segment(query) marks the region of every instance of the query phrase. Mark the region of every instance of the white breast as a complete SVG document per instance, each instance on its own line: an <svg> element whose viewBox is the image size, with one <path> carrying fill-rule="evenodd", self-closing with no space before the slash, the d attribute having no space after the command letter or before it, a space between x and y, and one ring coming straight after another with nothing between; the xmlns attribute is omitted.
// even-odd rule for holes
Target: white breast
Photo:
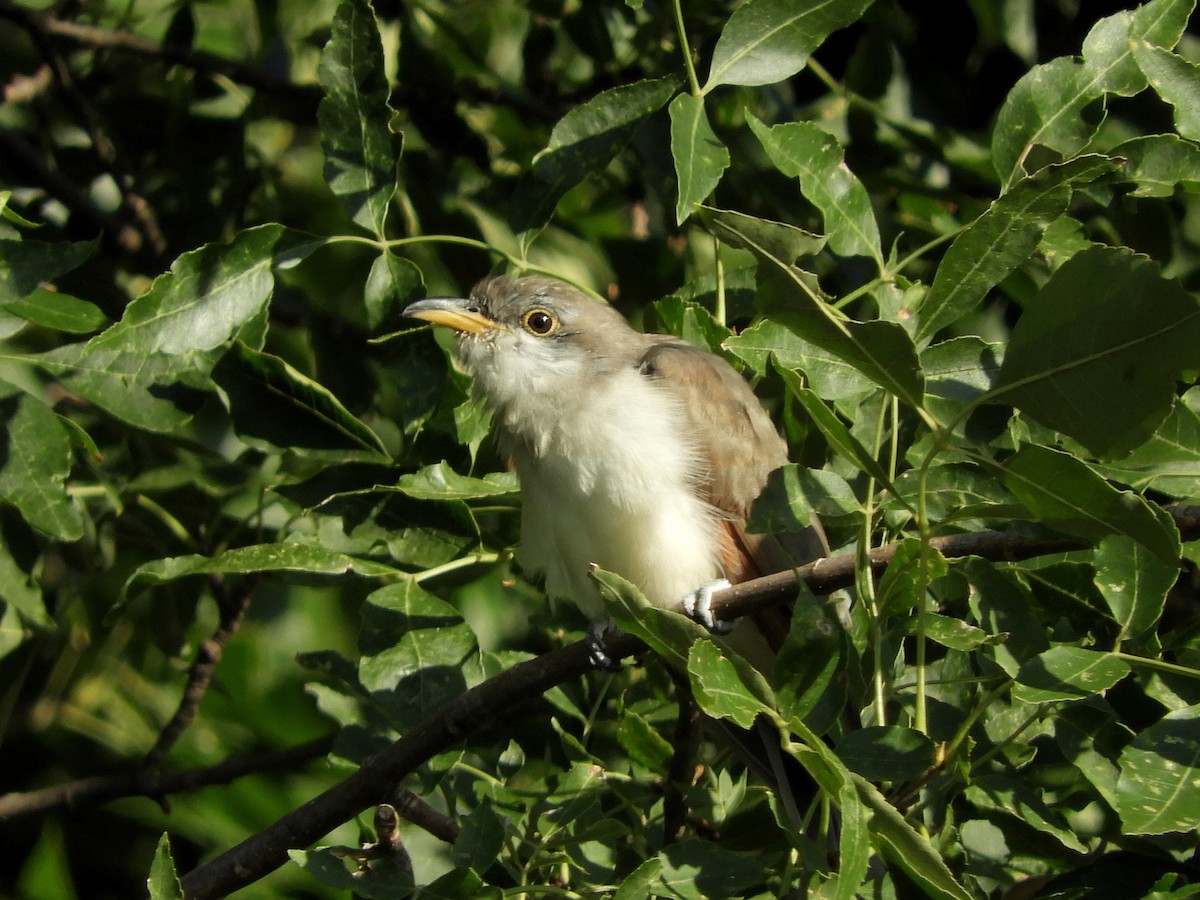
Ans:
<svg viewBox="0 0 1200 900"><path fill-rule="evenodd" d="M675 608L684 594L722 575L718 556L716 512L693 491L699 462L694 445L686 437L686 419L675 398L632 369L614 373L580 393L574 405L562 404L551 427L540 429L537 441L517 441L513 451L522 490L522 561L528 570L545 572L547 593L575 601L591 619L604 618L602 603L586 572L590 563L618 573L639 586L653 605Z"/></svg>

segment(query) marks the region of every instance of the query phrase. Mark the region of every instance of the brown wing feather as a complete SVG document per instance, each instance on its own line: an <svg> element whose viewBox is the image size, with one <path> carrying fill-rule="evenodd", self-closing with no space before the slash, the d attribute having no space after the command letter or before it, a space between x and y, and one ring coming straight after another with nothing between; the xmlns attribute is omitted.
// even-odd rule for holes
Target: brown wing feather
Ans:
<svg viewBox="0 0 1200 900"><path fill-rule="evenodd" d="M750 506L761 492L771 471L787 463L787 447L745 380L724 359L670 337L653 336L655 343L642 355L641 371L675 392L688 414L694 433L701 437L700 449L706 465L705 498L726 515L721 528L721 555L728 579L735 583L803 564L828 552L818 521L801 533L782 535L749 534L745 528ZM759 623L772 644L778 645L787 629L786 616L780 621Z"/></svg>

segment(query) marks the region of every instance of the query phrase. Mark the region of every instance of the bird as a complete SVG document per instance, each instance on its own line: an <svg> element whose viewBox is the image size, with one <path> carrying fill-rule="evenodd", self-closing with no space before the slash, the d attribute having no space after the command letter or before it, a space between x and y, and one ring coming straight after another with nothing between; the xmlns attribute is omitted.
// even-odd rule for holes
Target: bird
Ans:
<svg viewBox="0 0 1200 900"><path fill-rule="evenodd" d="M748 383L723 357L673 336L638 332L611 306L558 279L540 275L518 277L499 275L481 279L466 297L430 297L407 305L404 315L456 330L455 357L473 377L473 389L490 409L498 449L514 466L522 493L519 559L526 573L543 578L547 595L575 602L590 622L588 634L593 661L601 668L612 668L602 642L611 629L600 593L588 571L595 566L619 574L638 587L652 606L682 611L717 631L710 606L713 593L726 586L804 563L827 553L817 521L788 544L745 530L750 509L773 471L788 463L787 446ZM776 651L781 640L778 626L768 641Z"/></svg>

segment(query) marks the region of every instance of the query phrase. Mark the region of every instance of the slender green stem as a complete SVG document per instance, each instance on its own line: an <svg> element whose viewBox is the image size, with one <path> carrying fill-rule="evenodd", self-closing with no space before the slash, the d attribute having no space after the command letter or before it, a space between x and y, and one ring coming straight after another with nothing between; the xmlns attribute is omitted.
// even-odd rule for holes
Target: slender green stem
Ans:
<svg viewBox="0 0 1200 900"><path fill-rule="evenodd" d="M501 559L501 554L493 552L486 553L474 553L425 570L413 576L413 580L419 584L451 572L477 565L493 564Z"/></svg>
<svg viewBox="0 0 1200 900"><path fill-rule="evenodd" d="M721 255L720 241L714 238L715 261L714 265L716 282L714 317L724 326L727 322L726 295L725 276L723 262Z"/></svg>
<svg viewBox="0 0 1200 900"><path fill-rule="evenodd" d="M1160 660L1142 657L1122 652L1113 652L1114 656L1133 666L1138 666L1194 679L1200 679L1200 670Z"/></svg>
<svg viewBox="0 0 1200 900"><path fill-rule="evenodd" d="M686 31L682 10L681 0L672 0L672 7L678 36L688 78L690 93L696 96L702 96L703 92L699 83L695 68L691 50Z"/></svg>

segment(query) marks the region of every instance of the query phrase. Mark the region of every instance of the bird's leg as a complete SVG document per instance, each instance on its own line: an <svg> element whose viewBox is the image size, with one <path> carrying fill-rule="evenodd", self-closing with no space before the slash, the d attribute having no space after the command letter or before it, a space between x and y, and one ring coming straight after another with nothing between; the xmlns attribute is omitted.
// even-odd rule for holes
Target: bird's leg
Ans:
<svg viewBox="0 0 1200 900"><path fill-rule="evenodd" d="M726 634L733 630L735 622L715 619L712 612L712 601L714 594L732 586L728 580L722 578L704 584L682 597L682 603L685 614L690 618L703 625L711 632L718 634Z"/></svg>
<svg viewBox="0 0 1200 900"><path fill-rule="evenodd" d="M587 646L591 663L598 670L608 672L618 672L622 667L620 661L610 656L605 646L605 638L617 635L619 631L610 619L590 620L584 640Z"/></svg>

